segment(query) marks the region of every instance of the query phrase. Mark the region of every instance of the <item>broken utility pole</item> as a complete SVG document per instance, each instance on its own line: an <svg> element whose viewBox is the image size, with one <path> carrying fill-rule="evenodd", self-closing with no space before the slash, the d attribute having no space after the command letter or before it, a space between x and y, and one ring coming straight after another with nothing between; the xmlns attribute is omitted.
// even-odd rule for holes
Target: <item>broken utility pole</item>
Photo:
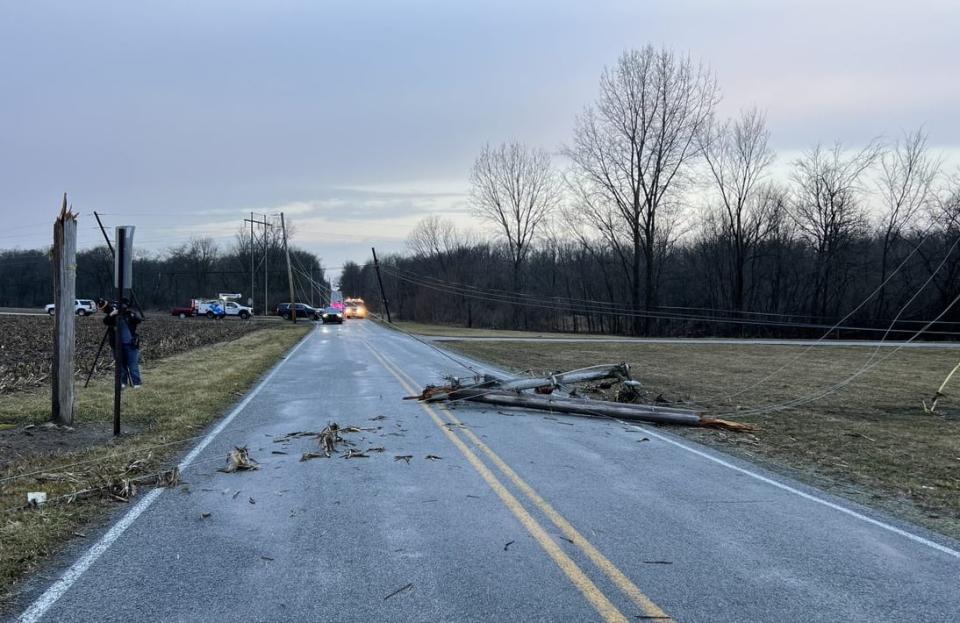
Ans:
<svg viewBox="0 0 960 623"><path fill-rule="evenodd" d="M636 388L640 384L630 378L628 364L622 363L594 366L539 378L520 377L511 379L502 379L488 375L477 379L471 384L465 384L455 377L444 387L427 386L419 396L411 396L404 398L430 402L449 402L465 400L503 407L513 407L598 417L606 417L617 420L636 421L716 428L738 431L755 430L751 425L706 417L694 410L652 405L624 403L589 399L577 396L575 391L565 393L564 385L608 378ZM535 394L522 392L533 389Z"/></svg>
<svg viewBox="0 0 960 623"><path fill-rule="evenodd" d="M372 252L381 298L387 318L388 323L392 323L389 308L389 304L385 294L381 276L380 268L375 249L372 246Z"/></svg>
<svg viewBox="0 0 960 623"><path fill-rule="evenodd" d="M76 344L76 314L74 301L76 297L76 258L77 224L76 216L68 206L65 192L61 211L54 225L54 240L52 254L54 281L54 349L52 371L52 421L61 425L69 425L73 424L74 398L74 364Z"/></svg>
<svg viewBox="0 0 960 623"><path fill-rule="evenodd" d="M294 287L291 263L284 218L284 215L281 211L280 215L284 249L286 255L286 259L288 278L290 297L290 310L292 321L297 323L296 302L294 299Z"/></svg>

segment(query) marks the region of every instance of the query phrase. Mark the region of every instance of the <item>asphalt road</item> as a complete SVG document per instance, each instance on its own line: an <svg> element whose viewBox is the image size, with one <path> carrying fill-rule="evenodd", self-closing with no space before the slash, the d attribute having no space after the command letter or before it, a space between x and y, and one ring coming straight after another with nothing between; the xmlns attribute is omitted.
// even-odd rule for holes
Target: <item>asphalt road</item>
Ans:
<svg viewBox="0 0 960 623"><path fill-rule="evenodd" d="M616 621L663 620L715 622L789 621L957 621L960 608L960 544L901 523L670 435L663 429L626 426L614 422L460 406L451 412L400 399L420 386L466 370L431 347L370 322L354 321L342 326L319 326L219 427L207 445L185 457L184 487L147 494L128 510L118 511L113 529L78 542L45 575L30 582L23 597L24 621ZM367 458L299 460L302 453L319 449L309 436L278 444L276 438L295 431L317 431L330 421L372 429L346 435L360 449L384 447ZM230 448L245 444L262 468L230 475L215 471Z"/></svg>

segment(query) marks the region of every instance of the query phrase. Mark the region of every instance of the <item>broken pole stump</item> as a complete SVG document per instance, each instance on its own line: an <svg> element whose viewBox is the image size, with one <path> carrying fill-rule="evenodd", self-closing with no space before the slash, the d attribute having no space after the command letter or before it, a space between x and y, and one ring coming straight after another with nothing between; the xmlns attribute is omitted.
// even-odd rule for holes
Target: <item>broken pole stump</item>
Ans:
<svg viewBox="0 0 960 623"><path fill-rule="evenodd" d="M73 424L74 406L74 364L76 345L76 313L75 309L76 289L76 257L77 223L76 216L68 207L65 193L61 211L54 225L54 239L52 253L54 284L54 346L52 372L52 409L51 418L53 422L62 425L69 425Z"/></svg>

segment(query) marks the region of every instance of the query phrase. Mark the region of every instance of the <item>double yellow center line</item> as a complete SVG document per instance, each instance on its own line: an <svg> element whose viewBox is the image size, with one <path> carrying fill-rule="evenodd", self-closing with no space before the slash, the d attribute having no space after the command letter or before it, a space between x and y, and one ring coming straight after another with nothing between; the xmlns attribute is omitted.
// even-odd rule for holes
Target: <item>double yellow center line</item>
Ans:
<svg viewBox="0 0 960 623"><path fill-rule="evenodd" d="M574 585L597 611L604 621L622 623L629 621L618 608L608 599L581 569L558 545L542 526L448 424L453 424L534 506L538 509L559 529L563 536L581 550L592 563L638 607L642 610L644 618L671 621L670 617L643 593L608 559L588 541L502 459L446 408L439 409L444 418L429 403L418 403L452 443L456 446L471 465ZM379 362L386 368L411 395L419 393L414 380L385 356L364 340L365 345Z"/></svg>

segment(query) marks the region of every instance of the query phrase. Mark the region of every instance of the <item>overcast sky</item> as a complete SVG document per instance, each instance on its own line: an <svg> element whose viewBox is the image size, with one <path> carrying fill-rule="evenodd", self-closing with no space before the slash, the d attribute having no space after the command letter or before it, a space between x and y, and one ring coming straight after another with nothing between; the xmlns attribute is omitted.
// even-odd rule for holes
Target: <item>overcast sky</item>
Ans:
<svg viewBox="0 0 960 623"><path fill-rule="evenodd" d="M329 266L367 258L370 246L397 251L415 220L433 212L471 223L466 197L470 165L483 144L515 139L554 151L570 139L575 115L595 98L599 74L626 49L654 43L700 59L715 71L723 91L722 113L756 105L765 110L781 164L818 141L857 144L924 125L935 147L951 156L960 152L960 1L628 1L470 2L462 1L224 2L27 2L0 0L0 248L45 246L63 191L81 214L81 247L98 242L91 211L103 212L108 225L137 224L137 244L158 251L199 234L230 238L247 213L285 211L297 225L296 243L319 254Z"/></svg>

